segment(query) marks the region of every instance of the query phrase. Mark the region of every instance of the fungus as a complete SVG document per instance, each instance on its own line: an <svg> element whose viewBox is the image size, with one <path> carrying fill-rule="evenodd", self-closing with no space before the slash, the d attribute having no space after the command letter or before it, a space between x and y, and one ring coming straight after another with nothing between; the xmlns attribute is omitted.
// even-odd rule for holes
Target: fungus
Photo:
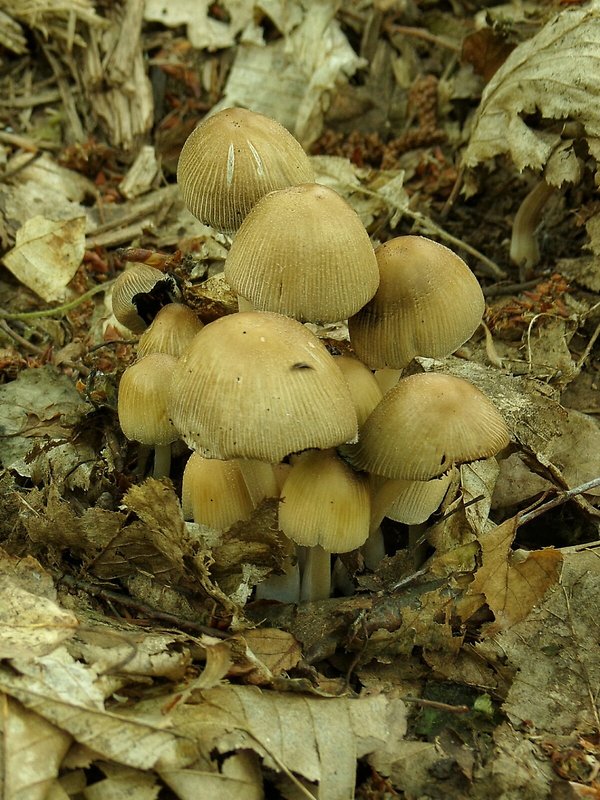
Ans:
<svg viewBox="0 0 600 800"><path fill-rule="evenodd" d="M349 355L334 356L335 362L342 372L347 382L357 416L359 429L382 398L383 393L371 370L359 360Z"/></svg>
<svg viewBox="0 0 600 800"><path fill-rule="evenodd" d="M182 493L182 506L185 518L191 516L196 522L217 530L225 530L235 523L250 517L255 507L249 493L241 470L237 461L233 460L206 459L195 451L188 460L183 474Z"/></svg>
<svg viewBox="0 0 600 800"><path fill-rule="evenodd" d="M153 320L161 308L165 305L173 302L180 297L180 292L173 277L153 267L137 262L132 264L118 276L113 287L112 296L112 308L114 315L119 322L134 333L138 334L143 332Z"/></svg>
<svg viewBox="0 0 600 800"><path fill-rule="evenodd" d="M276 312L302 321L333 322L345 319L359 310L375 293L379 280L376 258L368 234L356 212L333 190L317 184L304 184L272 192L257 203L239 228L225 262L225 277L233 289L256 309Z"/></svg>
<svg viewBox="0 0 600 800"><path fill-rule="evenodd" d="M314 171L308 157L301 146L285 128L273 119L243 108L228 108L208 117L191 133L184 145L178 162L177 179L185 203L191 212L202 222L224 232L234 232L258 200L271 191L295 184L314 180Z"/></svg>
<svg viewBox="0 0 600 800"><path fill-rule="evenodd" d="M291 469L282 490L279 511L279 526L283 533L298 544L309 548L304 565L300 594L301 600L313 601L328 598L331 590L330 554L348 552L362 546L369 534L370 504L368 479L366 475L357 473L331 449L306 451L294 457Z"/></svg>
<svg viewBox="0 0 600 800"><path fill-rule="evenodd" d="M203 325L191 308L179 303L169 303L161 308L151 324L139 339L137 350L138 357L157 352L171 355L177 358L183 353L196 334L202 329Z"/></svg>
<svg viewBox="0 0 600 800"><path fill-rule="evenodd" d="M325 448L356 439L357 429L356 417L347 385L333 358L317 337L296 321L273 313L243 312L221 318L205 326L196 336L175 367L171 387L170 411L172 420L188 445L210 458L243 458L276 463L291 453L314 447Z"/></svg>
<svg viewBox="0 0 600 800"><path fill-rule="evenodd" d="M175 357L165 354L149 354L125 370L121 378L118 393L118 415L120 427L127 439L137 441L146 446L153 446L155 451L154 462L154 478L168 476L170 470L171 444L179 438L177 431L170 420L167 409L168 389L176 362Z"/></svg>
<svg viewBox="0 0 600 800"><path fill-rule="evenodd" d="M350 341L358 357L372 369L389 368L400 371L416 356L441 357L451 354L473 335L481 321L485 306L483 294L476 278L462 259L446 247L424 237L416 236L403 236L390 240L375 250L380 276L379 288L370 302L349 319Z"/></svg>

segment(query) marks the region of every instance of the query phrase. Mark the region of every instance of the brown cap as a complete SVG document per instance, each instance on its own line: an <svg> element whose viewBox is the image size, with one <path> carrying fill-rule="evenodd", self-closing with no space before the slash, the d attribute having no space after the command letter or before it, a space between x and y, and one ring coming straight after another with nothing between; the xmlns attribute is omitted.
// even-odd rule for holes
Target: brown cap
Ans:
<svg viewBox="0 0 600 800"><path fill-rule="evenodd" d="M308 157L301 146L285 128L273 119L243 108L228 108L205 119L191 134L184 145L178 162L177 179L185 203L192 213L204 223L223 231L235 231L255 203L268 192L295 184L314 180L314 171Z"/></svg>
<svg viewBox="0 0 600 800"><path fill-rule="evenodd" d="M368 536L370 520L370 500L368 476L354 472L349 465L338 456L334 449L307 451L294 458L293 464L282 490L279 511L279 528L296 543L305 546L321 546L325 551L335 553L351 551L362 545Z"/></svg>
<svg viewBox="0 0 600 800"><path fill-rule="evenodd" d="M354 447L348 448L348 458L355 467L384 477L423 481L439 476L453 465L492 456L509 444L509 432L503 418L489 399L473 385L464 379L440 373L420 373L401 379L395 387L388 391L362 427L359 443Z"/></svg>
<svg viewBox="0 0 600 800"><path fill-rule="evenodd" d="M179 303L170 303L160 309L149 328L140 337L137 348L138 358L151 353L166 353L177 358L181 355L196 334L202 329L203 325L191 308Z"/></svg>
<svg viewBox="0 0 600 800"><path fill-rule="evenodd" d="M189 446L206 456L225 459L237 457L277 462L290 453L313 447L330 447L356 438L357 422L348 387L333 358L317 337L295 320L271 313L244 312L227 316L205 326L197 335L176 366L171 387L171 418Z"/></svg>
<svg viewBox="0 0 600 800"><path fill-rule="evenodd" d="M125 436L130 440L134 440L146 445L165 445L177 440L179 436L169 417L167 406L169 385L176 362L175 357L165 354L151 354L143 358L125 370L121 378L118 391L118 416L120 426Z"/></svg>
<svg viewBox="0 0 600 800"><path fill-rule="evenodd" d="M462 259L448 248L424 237L416 236L403 236L390 240L375 250L380 274L379 288L374 296L349 322L350 339L357 356L374 370L387 367L402 369L416 356L441 357L451 354L473 335L481 321L485 306L483 294L476 278Z"/></svg>
<svg viewBox="0 0 600 800"><path fill-rule="evenodd" d="M270 193L255 206L241 225L225 262L225 277L237 293L251 302L256 309L274 311L303 321L320 322L336 322L356 313L375 294L379 281L376 259L368 234L356 212L333 190L318 184L305 184Z"/></svg>

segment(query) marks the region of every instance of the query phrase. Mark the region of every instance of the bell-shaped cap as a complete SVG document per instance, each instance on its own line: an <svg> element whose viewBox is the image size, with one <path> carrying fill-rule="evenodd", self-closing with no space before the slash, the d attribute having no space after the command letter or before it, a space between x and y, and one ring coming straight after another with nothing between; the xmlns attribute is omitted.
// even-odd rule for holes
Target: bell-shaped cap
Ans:
<svg viewBox="0 0 600 800"><path fill-rule="evenodd" d="M387 392L362 427L358 445L347 448L347 456L353 466L384 477L418 481L427 481L444 473L453 465L489 457L503 449L509 443L509 433L504 419L488 397L468 381L454 376L438 373L420 373L401 379L396 386Z"/></svg>
<svg viewBox="0 0 600 800"><path fill-rule="evenodd" d="M121 378L118 391L118 415L120 427L127 439L137 441L145 445L159 446L169 444L179 438L178 434L169 417L168 408L168 391L176 360L173 356L162 353L148 355L127 368Z"/></svg>
<svg viewBox="0 0 600 800"><path fill-rule="evenodd" d="M142 263L134 262L118 276L113 287L112 296L112 306L113 314L120 323L136 334L142 333L153 320L160 309L165 305L171 303L181 295L173 277L151 266Z"/></svg>
<svg viewBox="0 0 600 800"><path fill-rule="evenodd" d="M391 240L378 247L375 252L380 274L379 287L373 298L349 321L350 341L358 357L373 369L389 368L402 369L416 356L439 358L451 354L471 337L481 322L485 307L483 293L476 278L462 259L448 248L424 237L416 236L402 236Z"/></svg>
<svg viewBox="0 0 600 800"><path fill-rule="evenodd" d="M178 162L177 179L185 204L200 221L219 230L229 232L235 231L255 203L268 192L295 184L314 180L314 170L308 157L296 139L278 122L264 115L242 108L228 108L208 117L191 133L184 145Z"/></svg>
<svg viewBox="0 0 600 800"><path fill-rule="evenodd" d="M177 358L182 354L196 334L202 329L203 325L191 308L180 303L169 303L160 309L149 328L141 335L137 348L138 357L142 357L151 353L166 353Z"/></svg>
<svg viewBox="0 0 600 800"><path fill-rule="evenodd" d="M305 184L270 193L254 207L239 229L225 262L225 276L231 287L257 309L276 312L304 321L325 323L343 320L354 314L374 295L380 281L375 254L368 235L359 217L343 198L330 188L317 184Z"/></svg>
<svg viewBox="0 0 600 800"><path fill-rule="evenodd" d="M348 552L362 545L368 536L370 519L370 496L368 478L364 473L357 473L331 449L306 451L295 458L281 494L279 509L279 528L291 539L298 544L311 547L317 545L331 553Z"/></svg>
<svg viewBox="0 0 600 800"><path fill-rule="evenodd" d="M196 522L217 530L226 530L240 520L249 519L255 506L251 499L238 460L207 459L194 451L188 460L183 474L182 487L182 506L184 517L192 517Z"/></svg>
<svg viewBox="0 0 600 800"><path fill-rule="evenodd" d="M359 429L382 398L383 393L373 373L367 366L357 359L349 355L340 355L333 358L346 379L357 415Z"/></svg>
<svg viewBox="0 0 600 800"><path fill-rule="evenodd" d="M171 418L187 444L207 457L256 459L276 463L288 454L310 448L332 447L356 438L357 421L348 387L333 357L318 338L298 322L274 313L244 312L227 316L205 326L196 336L176 365L171 386Z"/></svg>

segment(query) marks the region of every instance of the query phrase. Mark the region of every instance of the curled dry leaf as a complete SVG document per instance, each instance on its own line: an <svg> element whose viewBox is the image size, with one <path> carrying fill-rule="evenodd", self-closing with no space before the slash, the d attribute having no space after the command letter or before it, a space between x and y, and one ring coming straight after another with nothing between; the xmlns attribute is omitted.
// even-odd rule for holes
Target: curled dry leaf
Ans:
<svg viewBox="0 0 600 800"><path fill-rule="evenodd" d="M563 558L559 551L551 548L528 552L522 550L510 551L518 524L518 516L509 519L487 534L480 542L482 563L469 587L469 595L482 594L495 617L495 622L489 624L484 627L484 633L492 635L525 619L531 611L541 600L548 589L557 582Z"/></svg>
<svg viewBox="0 0 600 800"><path fill-rule="evenodd" d="M520 171L529 167L538 171L544 168L554 151L562 145L561 135L540 123L539 118L562 121L573 121L582 126L591 151L598 158L600 149L598 137L600 133L600 6L595 2L583 7L564 10L546 24L536 36L518 46L510 55L486 87L474 123L470 141L464 155L464 164L470 168L501 153L508 153ZM552 170L548 178L553 185L559 185L565 180L572 180L574 173L574 154L569 159L564 152L561 159L562 166Z"/></svg>

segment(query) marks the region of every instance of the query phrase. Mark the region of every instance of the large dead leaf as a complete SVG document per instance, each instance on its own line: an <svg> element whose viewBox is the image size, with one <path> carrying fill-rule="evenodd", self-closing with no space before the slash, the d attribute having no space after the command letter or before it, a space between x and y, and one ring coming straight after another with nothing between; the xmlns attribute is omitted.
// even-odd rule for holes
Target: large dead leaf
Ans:
<svg viewBox="0 0 600 800"><path fill-rule="evenodd" d="M2 758L4 775L3 786L3 800L45 800L51 783L57 776L62 761L71 743L71 737L38 715L26 709L19 703L4 695L0 701L1 717L0 724L3 736Z"/></svg>
<svg viewBox="0 0 600 800"><path fill-rule="evenodd" d="M566 554L561 580L529 614L527 618L499 636L496 641L500 657L518 670L504 706L509 716L519 722L527 720L539 729L559 733L597 729L600 722L598 703L598 688L600 684L600 661L599 657L600 629L597 610L600 593L600 559L594 550Z"/></svg>
<svg viewBox="0 0 600 800"><path fill-rule="evenodd" d="M537 35L515 48L487 86L475 119L470 141L464 155L464 165L472 167L501 153L509 153L519 171L529 167L539 171L545 166L555 149L561 156L546 177L554 186L573 179L575 156L572 150L565 152L560 133L543 124L543 120L575 121L582 126L591 150L598 158L600 151L598 140L600 133L600 6L595 2L582 8L566 9L546 24Z"/></svg>
<svg viewBox="0 0 600 800"><path fill-rule="evenodd" d="M509 519L480 539L482 563L469 587L469 593L473 595L482 594L495 617L495 622L485 626L485 632L490 635L505 629L526 618L532 609L541 599L547 590L558 580L562 558L560 552L551 548L529 552L520 550L512 551L511 547L518 524L518 516Z"/></svg>

